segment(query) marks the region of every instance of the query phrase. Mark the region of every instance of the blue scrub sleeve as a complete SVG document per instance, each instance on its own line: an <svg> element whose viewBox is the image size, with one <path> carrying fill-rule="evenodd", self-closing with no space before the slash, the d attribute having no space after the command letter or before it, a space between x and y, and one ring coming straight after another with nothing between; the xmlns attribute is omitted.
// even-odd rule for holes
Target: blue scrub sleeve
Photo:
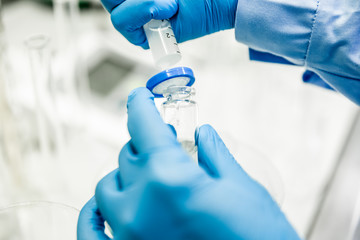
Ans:
<svg viewBox="0 0 360 240"><path fill-rule="evenodd" d="M274 63L291 65L295 65L293 63L279 56L274 55L266 52L261 52L250 48L249 51L249 56L250 60L254 61L258 61ZM305 71L302 77L304 82L307 83L315 85L319 87L324 88L330 90L334 90L331 86L319 77L318 75L311 71L307 70L308 71Z"/></svg>
<svg viewBox="0 0 360 240"><path fill-rule="evenodd" d="M238 0L238 6L235 27L236 39L257 51L269 53L281 57L294 64L304 66L335 89L360 106L360 0L254 0L250 1Z"/></svg>

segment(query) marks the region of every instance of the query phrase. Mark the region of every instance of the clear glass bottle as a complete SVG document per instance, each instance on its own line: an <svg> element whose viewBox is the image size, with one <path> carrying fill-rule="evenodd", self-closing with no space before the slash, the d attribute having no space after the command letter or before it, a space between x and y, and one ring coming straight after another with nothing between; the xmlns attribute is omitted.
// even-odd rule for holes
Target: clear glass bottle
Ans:
<svg viewBox="0 0 360 240"><path fill-rule="evenodd" d="M164 122L168 123L174 127L176 131L178 141L182 144L183 147L196 162L197 160L197 148L195 144L195 131L197 127L198 121L198 108L197 104L194 100L195 93L195 89L191 87L187 86L171 86L166 89L162 95L167 99L162 105L162 115Z"/></svg>

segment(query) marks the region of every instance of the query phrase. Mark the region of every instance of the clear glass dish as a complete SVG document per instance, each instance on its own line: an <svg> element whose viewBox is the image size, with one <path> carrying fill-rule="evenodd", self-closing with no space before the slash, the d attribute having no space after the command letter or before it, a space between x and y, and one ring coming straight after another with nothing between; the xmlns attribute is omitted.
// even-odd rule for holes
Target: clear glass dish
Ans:
<svg viewBox="0 0 360 240"><path fill-rule="evenodd" d="M79 210L73 207L64 204L44 201L39 201L37 202L29 202L19 203L0 209L0 240L76 240L76 233L77 221L79 213Z"/></svg>

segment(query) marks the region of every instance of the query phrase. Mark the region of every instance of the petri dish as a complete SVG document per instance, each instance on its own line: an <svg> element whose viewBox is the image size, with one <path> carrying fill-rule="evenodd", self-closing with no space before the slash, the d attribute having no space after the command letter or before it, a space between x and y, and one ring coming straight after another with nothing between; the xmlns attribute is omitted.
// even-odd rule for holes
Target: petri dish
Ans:
<svg viewBox="0 0 360 240"><path fill-rule="evenodd" d="M65 240L76 240L76 233L77 221L79 214L79 210L73 207L64 204L44 201L38 201L36 202L27 202L14 204L4 208L0 209L0 240Z"/></svg>

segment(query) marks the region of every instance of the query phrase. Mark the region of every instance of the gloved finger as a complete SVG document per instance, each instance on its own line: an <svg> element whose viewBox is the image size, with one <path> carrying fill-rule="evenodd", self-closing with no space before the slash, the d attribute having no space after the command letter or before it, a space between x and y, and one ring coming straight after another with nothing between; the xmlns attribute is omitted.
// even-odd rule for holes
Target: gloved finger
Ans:
<svg viewBox="0 0 360 240"><path fill-rule="evenodd" d="M227 148L215 130L209 125L204 125L197 129L196 136L196 143L198 147L198 157L199 165L205 169L210 176L217 177L223 177L230 174L234 173L236 170L236 174L246 174L241 167L236 161Z"/></svg>
<svg viewBox="0 0 360 240"><path fill-rule="evenodd" d="M148 41L146 40L143 44L139 45L141 47L145 50L146 50L150 49Z"/></svg>
<svg viewBox="0 0 360 240"><path fill-rule="evenodd" d="M110 14L114 8L119 5L126 0L101 0L101 2L105 8Z"/></svg>
<svg viewBox="0 0 360 240"><path fill-rule="evenodd" d="M114 26L120 33L132 43L139 46L146 47L147 41L143 28L143 26L147 23L152 19L167 19L171 17L176 13L178 6L176 0L163 1L145 0L126 0L121 4L114 8L111 14L111 19Z"/></svg>
<svg viewBox="0 0 360 240"><path fill-rule="evenodd" d="M128 110L128 128L133 146L138 154L146 154L150 153L156 149L178 146L180 149L180 145L176 139L176 137L168 125L164 123L154 103L154 96L147 88L137 88L130 93L127 104Z"/></svg>
<svg viewBox="0 0 360 240"><path fill-rule="evenodd" d="M130 141L126 144L125 144L121 151L119 155L119 167L120 173L119 177L122 184L122 188L125 189L133 183L134 183L139 176L138 177L139 166L141 169L141 164L142 164L136 155L134 151Z"/></svg>
<svg viewBox="0 0 360 240"><path fill-rule="evenodd" d="M141 27L137 27L133 29L129 30L128 26L120 25L118 16L117 12L117 8L116 8L111 15L111 20L115 28L131 43L137 46L142 46L145 50L148 45L148 42L143 28Z"/></svg>
<svg viewBox="0 0 360 240"><path fill-rule="evenodd" d="M104 177L97 185L95 192L95 197L97 205L104 219L110 224L116 222L116 218L114 220L113 207L119 204L124 195L122 191L121 186L119 174L119 170L116 169Z"/></svg>
<svg viewBox="0 0 360 240"><path fill-rule="evenodd" d="M105 233L105 227L104 220L97 206L96 201L93 196L85 205L82 209L79 216L77 228L77 239L80 240L111 240Z"/></svg>
<svg viewBox="0 0 360 240"><path fill-rule="evenodd" d="M177 134L176 130L174 126L170 124L168 124L169 127L172 131L176 138Z"/></svg>

